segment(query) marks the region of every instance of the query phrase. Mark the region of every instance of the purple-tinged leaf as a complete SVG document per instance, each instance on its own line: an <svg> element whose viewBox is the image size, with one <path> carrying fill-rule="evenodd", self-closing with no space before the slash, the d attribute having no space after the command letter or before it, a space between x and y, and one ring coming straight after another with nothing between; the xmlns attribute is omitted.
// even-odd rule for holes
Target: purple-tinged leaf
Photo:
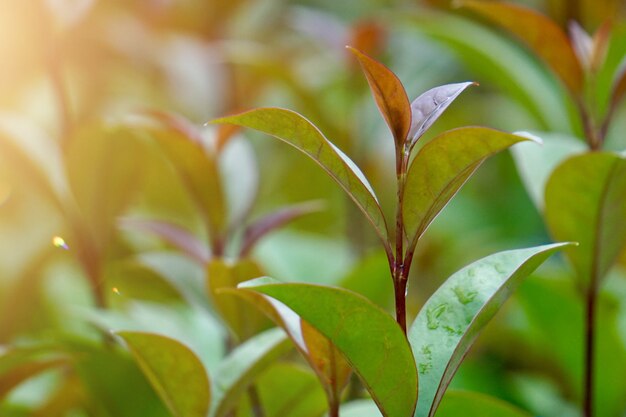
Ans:
<svg viewBox="0 0 626 417"><path fill-rule="evenodd" d="M460 4L499 25L518 37L548 65L558 76L574 96L579 96L582 92L584 77L582 69L570 41L558 25L545 16L528 8L506 3L465 0Z"/></svg>
<svg viewBox="0 0 626 417"><path fill-rule="evenodd" d="M466 127L447 131L436 137L419 150L409 168L402 202L405 228L410 244L409 248L414 248L417 241L438 214L480 165L487 158L519 142L531 140L528 138L514 135L487 128L475 127Z"/></svg>
<svg viewBox="0 0 626 417"><path fill-rule="evenodd" d="M256 243L264 236L303 216L323 210L325 206L323 202L317 201L311 201L283 208L269 214L261 218L246 228L244 232L243 240L240 252L240 256L247 256Z"/></svg>
<svg viewBox="0 0 626 417"><path fill-rule="evenodd" d="M547 225L554 238L580 242L578 247L569 248L566 252L584 286L597 285L613 265L620 253L626 246L626 157L608 152L595 152L571 157L556 168L547 183L545 193L545 216Z"/></svg>
<svg viewBox="0 0 626 417"><path fill-rule="evenodd" d="M214 120L210 123L225 123L238 125L257 130L275 137L289 144L307 155L323 168L348 194L371 223L388 251L389 249L387 225L380 206L371 187L364 176L352 161L335 147L311 122L296 112L279 108L260 108L246 112Z"/></svg>
<svg viewBox="0 0 626 417"><path fill-rule="evenodd" d="M194 235L187 230L175 224L166 221L131 218L124 218L119 221L120 226L125 229L134 230L151 233L163 239L177 248L190 258L201 265L205 265L211 258L210 252L206 246Z"/></svg>
<svg viewBox="0 0 626 417"><path fill-rule="evenodd" d="M411 109L412 115L411 128L408 135L408 139L412 147L419 139L424 134L449 106L465 89L471 85L478 85L473 82L458 83L445 85L433 88L423 93L411 103Z"/></svg>
<svg viewBox="0 0 626 417"><path fill-rule="evenodd" d="M584 68L589 69L591 66L592 54L593 56L594 43L590 35L575 21L571 21L568 26L570 37L574 51L580 63Z"/></svg>
<svg viewBox="0 0 626 417"><path fill-rule="evenodd" d="M475 262L455 273L445 281L426 303L411 326L408 335L416 362L420 380L418 400L414 417L433 417L442 398L455 373L469 349L480 332L519 285L522 279L531 273L551 255L569 244L564 243L501 252L491 255Z"/></svg>
<svg viewBox="0 0 626 417"><path fill-rule="evenodd" d="M364 54L355 48L348 47L349 50L354 53L360 63L378 107L393 135L397 148L401 149L407 138L411 125L411 109L406 92L401 82L393 72L381 63Z"/></svg>

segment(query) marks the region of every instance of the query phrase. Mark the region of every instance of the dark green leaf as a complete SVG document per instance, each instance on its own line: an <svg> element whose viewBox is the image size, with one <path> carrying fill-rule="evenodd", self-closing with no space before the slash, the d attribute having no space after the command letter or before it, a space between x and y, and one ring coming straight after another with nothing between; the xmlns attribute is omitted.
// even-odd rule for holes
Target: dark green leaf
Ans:
<svg viewBox="0 0 626 417"><path fill-rule="evenodd" d="M175 417L205 417L209 409L210 397L210 389L209 380L202 364L198 358L188 347L173 339L152 333L124 331L116 333L125 341L139 366L161 399Z"/></svg>
<svg viewBox="0 0 626 417"><path fill-rule="evenodd" d="M400 328L391 316L362 296L343 289L309 284L284 284L268 283L267 278L248 282L239 287L256 291L269 296L283 303L330 340L340 350L359 376L385 416L392 417L404 417L413 412L417 395L417 375L414 359L406 339Z"/></svg>
<svg viewBox="0 0 626 417"><path fill-rule="evenodd" d="M295 147L310 157L322 167L348 194L371 222L384 244L388 246L387 239L388 235L387 226L380 206L371 187L364 176L352 161L329 141L323 135L311 122L297 113L289 110L277 108L260 108L232 116L222 118L212 121L212 123L227 123L251 128L273 136Z"/></svg>
<svg viewBox="0 0 626 417"><path fill-rule="evenodd" d="M348 47L349 50L354 53L360 63L378 107L393 135L397 148L400 149L406 140L411 128L411 107L405 90L401 82L393 72L381 63L364 54L355 48Z"/></svg>
<svg viewBox="0 0 626 417"><path fill-rule="evenodd" d="M416 417L433 417L444 393L463 358L480 331L494 315L519 284L521 280L535 269L553 253L567 244L554 244L539 247L501 252L487 257L473 263L454 274L431 296L418 315L411 327L408 335L419 371L420 383Z"/></svg>
<svg viewBox="0 0 626 417"><path fill-rule="evenodd" d="M605 276L626 244L626 159L616 154L605 152L598 152L571 157L557 167L548 181L546 188L546 205L545 212L546 222L552 235L557 239L577 241L580 245L574 248L569 248L566 252L573 264L581 281L587 284L592 280L596 283Z"/></svg>
<svg viewBox="0 0 626 417"><path fill-rule="evenodd" d="M492 155L505 149L518 142L530 139L486 128L474 127L468 127L448 131L438 136L428 143L418 152L410 166L407 176L403 201L403 210L406 233L413 247L433 220L485 159Z"/></svg>

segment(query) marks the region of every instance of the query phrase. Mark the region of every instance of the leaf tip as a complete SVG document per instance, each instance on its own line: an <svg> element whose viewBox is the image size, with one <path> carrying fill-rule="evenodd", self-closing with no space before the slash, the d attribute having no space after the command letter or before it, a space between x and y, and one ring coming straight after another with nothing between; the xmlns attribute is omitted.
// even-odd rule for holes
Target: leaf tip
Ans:
<svg viewBox="0 0 626 417"><path fill-rule="evenodd" d="M516 131L518 132L513 132L514 135L525 138L532 142L536 143L540 145L543 145L543 140L538 136L529 132L525 131Z"/></svg>

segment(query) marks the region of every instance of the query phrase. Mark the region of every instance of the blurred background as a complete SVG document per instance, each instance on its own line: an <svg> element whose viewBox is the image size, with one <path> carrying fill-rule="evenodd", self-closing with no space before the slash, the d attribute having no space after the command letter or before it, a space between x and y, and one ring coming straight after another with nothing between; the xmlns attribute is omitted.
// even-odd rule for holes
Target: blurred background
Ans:
<svg viewBox="0 0 626 417"><path fill-rule="evenodd" d="M237 260L242 225L283 207L319 199L324 206L263 237L249 254L259 272L282 280L341 285L363 293L391 312L393 293L384 251L357 208L316 164L282 143L248 131L222 132L203 123L219 116L259 106L278 106L296 110L311 120L365 171L389 216L394 213L395 182L393 142L357 64L344 45L353 45L384 63L402 79L410 99L437 85L465 81L479 82L456 101L425 138L464 125L482 125L509 131L531 131L548 141L553 137L582 138L582 128L570 99L556 77L517 40L449 1L353 0L0 0L0 353L20 346L24 363L40 364L15 373L13 359L0 356L0 416L162 416L165 410L145 407L155 394L125 354L102 348L102 335L109 329L144 329L169 335L191 345L211 373L228 351L232 335L204 288L205 270L201 253ZM527 280L484 332L452 383L453 387L488 393L541 416L577 416L581 393L582 357L582 302L571 271L563 259L555 258ZM428 297L448 276L468 263L493 252L550 242L539 212L521 182L512 156L506 152L486 162L433 224L419 246L409 288L409 321ZM147 134L127 129L145 112L175 115L192 131L218 145L227 138L216 169L231 227L222 229L225 247L216 252L218 241L169 157ZM626 280L618 266L604 285L599 315L598 416L626 416ZM617 0L529 0L513 2L546 14L565 29L572 19L592 34L606 19L612 19L612 38L597 82L598 102L605 102L612 79L626 52L625 3ZM626 113L622 105L609 132L606 148L625 150ZM200 253L195 260L159 228L168 223L184 229ZM120 386L120 380L133 381L134 394Z"/></svg>

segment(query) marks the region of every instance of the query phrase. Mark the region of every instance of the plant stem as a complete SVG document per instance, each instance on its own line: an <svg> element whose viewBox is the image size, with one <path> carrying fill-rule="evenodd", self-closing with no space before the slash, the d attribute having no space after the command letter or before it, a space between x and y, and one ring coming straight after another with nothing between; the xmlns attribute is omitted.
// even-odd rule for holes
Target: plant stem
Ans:
<svg viewBox="0 0 626 417"><path fill-rule="evenodd" d="M337 401L333 401L333 402L329 404L329 406L328 417L339 417L339 402Z"/></svg>
<svg viewBox="0 0 626 417"><path fill-rule="evenodd" d="M248 396L251 404L252 414L255 417L264 417L265 415L256 386L253 385L248 388Z"/></svg>
<svg viewBox="0 0 626 417"><path fill-rule="evenodd" d="M406 292L408 279L408 269L410 266L405 264L403 243L404 243L403 201L409 152L404 152L404 147L397 147L396 154L397 196L396 225L396 232L395 255L391 268L394 287L396 320L406 336L407 331L406 326Z"/></svg>

